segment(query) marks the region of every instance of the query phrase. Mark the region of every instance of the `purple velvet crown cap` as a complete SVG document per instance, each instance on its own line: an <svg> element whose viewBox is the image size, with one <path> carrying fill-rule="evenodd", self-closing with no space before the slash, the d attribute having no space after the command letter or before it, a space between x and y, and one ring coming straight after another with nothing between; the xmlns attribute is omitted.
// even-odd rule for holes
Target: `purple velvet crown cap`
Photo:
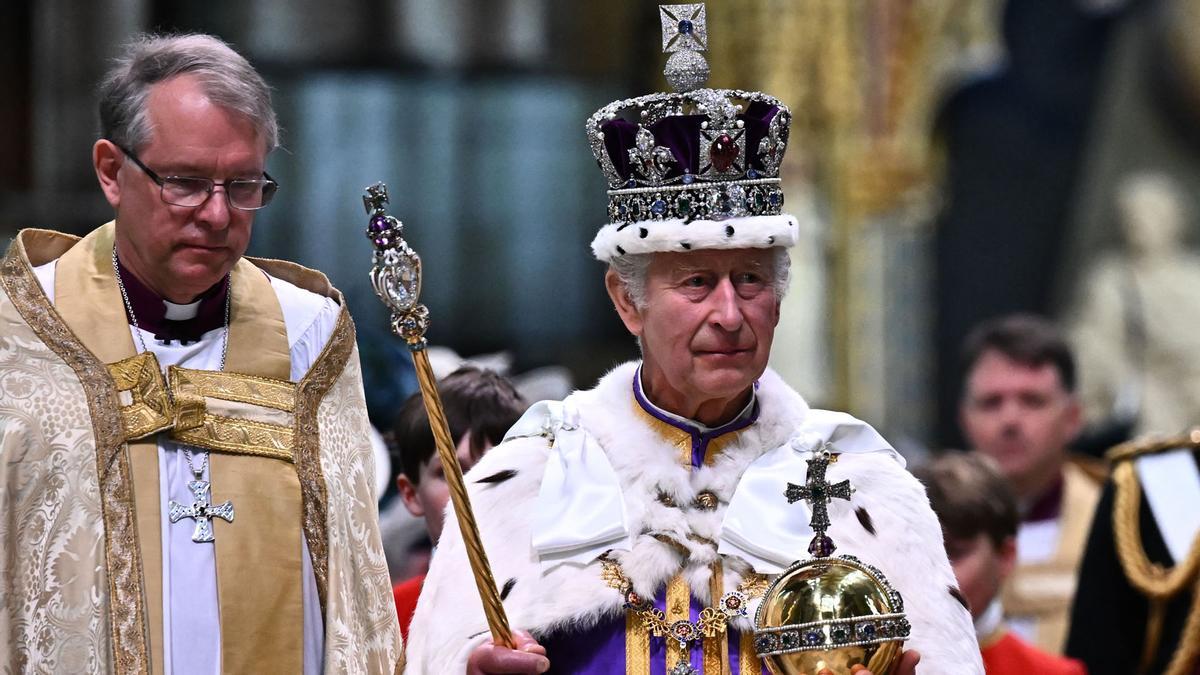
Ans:
<svg viewBox="0 0 1200 675"><path fill-rule="evenodd" d="M699 113L668 116L646 127L654 137L655 145L669 149L675 160L664 176L667 181L687 173L698 175L707 163L709 149L702 141L701 130L708 117ZM771 119L785 110L780 106L756 101L746 106L746 112L737 114L736 119L744 123L746 155L745 168L753 174L765 175L770 170L754 151L768 134ZM600 129L604 136L604 148L613 166L623 182L636 177L628 152L636 147L639 124L617 116L601 124Z"/></svg>
<svg viewBox="0 0 1200 675"><path fill-rule="evenodd" d="M698 183L718 184L744 180L777 179L787 144L791 119L789 109L778 99L760 92L719 89L698 89L685 92L663 93L616 101L596 111L587 121L588 142L612 192Z"/></svg>

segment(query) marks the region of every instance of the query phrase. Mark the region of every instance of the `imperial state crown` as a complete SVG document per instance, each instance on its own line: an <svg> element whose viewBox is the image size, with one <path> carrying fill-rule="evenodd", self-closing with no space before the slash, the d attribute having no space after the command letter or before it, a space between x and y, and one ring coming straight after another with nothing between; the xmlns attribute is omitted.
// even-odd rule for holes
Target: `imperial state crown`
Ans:
<svg viewBox="0 0 1200 675"><path fill-rule="evenodd" d="M701 88L710 70L701 52L707 45L704 4L660 5L664 51L671 54L664 73L676 91L614 101L595 112L586 123L589 144L608 184L608 223L591 244L596 257L604 261L626 254L713 248L765 248L794 245L797 235L796 219L783 213L784 195L779 179L792 115L786 105L768 94L746 90Z"/></svg>

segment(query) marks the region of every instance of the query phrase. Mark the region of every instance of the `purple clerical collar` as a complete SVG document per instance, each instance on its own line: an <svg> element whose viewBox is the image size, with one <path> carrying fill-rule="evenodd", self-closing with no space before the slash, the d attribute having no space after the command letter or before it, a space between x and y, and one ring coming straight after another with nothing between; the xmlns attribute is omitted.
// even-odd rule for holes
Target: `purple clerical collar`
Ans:
<svg viewBox="0 0 1200 675"><path fill-rule="evenodd" d="M1064 480L1060 475L1044 493L1029 504L1022 515L1022 522L1026 523L1057 519L1060 515L1064 489Z"/></svg>
<svg viewBox="0 0 1200 675"><path fill-rule="evenodd" d="M691 435L693 452L692 463L697 467L703 464L704 454L709 441L722 435L740 430L754 423L760 414L756 391L758 386L756 381L752 387L750 401L732 420L716 427L709 427L697 421L688 419L664 410L649 400L645 395L641 381L642 370L640 364L633 378L632 388L635 399L644 411L656 419Z"/></svg>
<svg viewBox="0 0 1200 675"><path fill-rule="evenodd" d="M227 275L203 294L197 302L187 305L176 305L163 299L145 285L118 260L118 271L128 297L129 305L126 309L127 318L132 324L135 315L138 328L154 333L157 340L164 341L179 340L183 342L194 342L199 340L204 333L223 327L225 320L225 303L229 288ZM169 313L174 317L190 314L192 310L195 314L189 318L168 318ZM134 316L129 316L131 309Z"/></svg>

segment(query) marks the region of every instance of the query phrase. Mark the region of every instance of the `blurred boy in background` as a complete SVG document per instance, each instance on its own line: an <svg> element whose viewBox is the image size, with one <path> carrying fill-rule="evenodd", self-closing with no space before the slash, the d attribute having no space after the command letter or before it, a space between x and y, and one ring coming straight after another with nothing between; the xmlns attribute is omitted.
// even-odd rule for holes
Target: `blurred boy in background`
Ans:
<svg viewBox="0 0 1200 675"><path fill-rule="evenodd" d="M1037 673L1045 675L1082 675L1087 672L1080 662L1043 652L1012 633L1004 623L999 590L1016 565L1017 555L1016 541L1018 514L1016 499L1006 482L989 459L979 454L953 452L941 456L913 472L926 486L931 504L942 525L947 552L959 586L959 597L971 611L980 645L986 672L990 675Z"/></svg>
<svg viewBox="0 0 1200 675"><path fill-rule="evenodd" d="M456 370L438 383L438 390L463 472L467 472L483 453L502 440L505 434L528 406L509 380L493 371L468 366ZM399 495L408 511L414 516L424 518L432 545L436 546L442 531L449 495L441 463L436 456L435 443L422 397L418 393L408 399L401 408L393 429L392 464L400 469L397 481ZM395 585L393 590L402 632L406 638L425 575L422 573Z"/></svg>

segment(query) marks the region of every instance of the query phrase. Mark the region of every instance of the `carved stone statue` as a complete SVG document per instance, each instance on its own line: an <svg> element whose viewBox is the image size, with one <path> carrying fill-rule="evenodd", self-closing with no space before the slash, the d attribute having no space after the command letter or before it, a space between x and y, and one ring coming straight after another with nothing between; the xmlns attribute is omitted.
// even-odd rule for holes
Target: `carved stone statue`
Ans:
<svg viewBox="0 0 1200 675"><path fill-rule="evenodd" d="M1128 175L1119 186L1115 197L1125 248L1101 259L1085 275L1079 304L1072 314L1071 332L1078 354L1080 393L1090 422L1137 420L1132 431L1173 433L1200 422L1200 256L1185 247L1183 236L1190 215L1183 192L1172 177L1160 172L1141 172Z"/></svg>

